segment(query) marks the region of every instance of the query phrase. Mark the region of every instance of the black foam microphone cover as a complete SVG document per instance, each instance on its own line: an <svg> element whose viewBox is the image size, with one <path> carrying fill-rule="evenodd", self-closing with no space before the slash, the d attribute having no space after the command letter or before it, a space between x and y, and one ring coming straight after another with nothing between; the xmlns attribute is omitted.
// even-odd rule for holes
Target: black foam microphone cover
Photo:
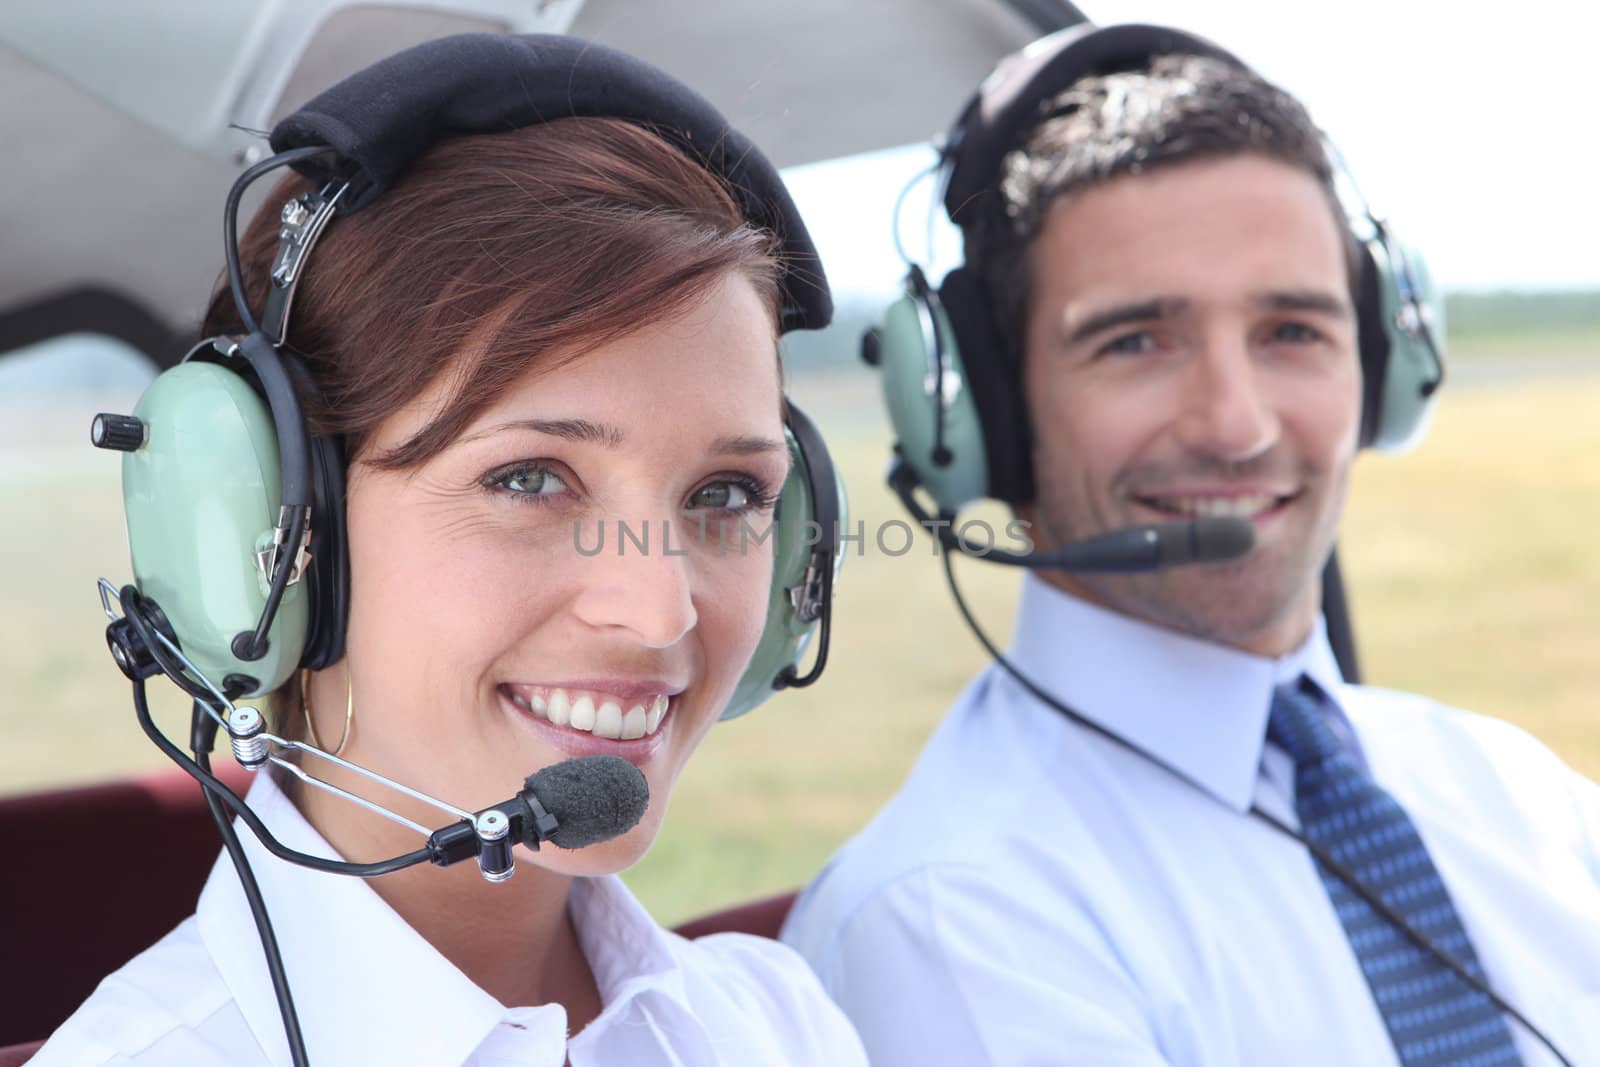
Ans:
<svg viewBox="0 0 1600 1067"><path fill-rule="evenodd" d="M1249 552L1254 543L1254 530L1250 521L1232 517L1204 517L1117 529L1043 553L1020 557L992 550L986 557L1005 564L1082 573L1138 573L1195 563L1218 562L1237 558Z"/></svg>
<svg viewBox="0 0 1600 1067"><path fill-rule="evenodd" d="M524 794L531 793L559 823L559 827L543 839L565 849L576 849L610 840L632 829L640 821L648 805L649 791L645 778L637 767L619 756L597 755L566 760L541 769L526 780ZM538 834L532 819L525 821L525 843L537 847Z"/></svg>
<svg viewBox="0 0 1600 1067"><path fill-rule="evenodd" d="M1173 529L1175 536L1162 539L1161 565L1168 566L1196 562L1219 562L1238 558L1248 553L1254 546L1254 528L1248 520L1230 517L1204 517L1184 523L1162 524Z"/></svg>

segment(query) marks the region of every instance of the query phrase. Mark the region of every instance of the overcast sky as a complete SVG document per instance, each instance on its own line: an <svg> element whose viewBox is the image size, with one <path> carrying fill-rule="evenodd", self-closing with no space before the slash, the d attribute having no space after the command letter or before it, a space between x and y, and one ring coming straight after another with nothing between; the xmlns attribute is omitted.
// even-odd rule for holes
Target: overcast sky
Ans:
<svg viewBox="0 0 1600 1067"><path fill-rule="evenodd" d="M1078 5L1099 22L1148 21L1175 25L1213 39L1301 98L1341 151L1374 209L1424 252L1435 275L1446 288L1531 287L1600 287L1600 23L1600 6L1567 0L1524 0L1498 19L1466 13L1468 5L1396 0L1358 0L1310 5L1290 0L1127 0L1116 4L1083 2ZM871 189L824 166L800 169L793 180L803 208L826 199L828 219L810 210L830 273L846 283L896 272L881 204L923 156L912 150ZM902 228L908 239L922 231L921 197L911 197ZM862 239L876 225L885 238L864 254ZM830 256L831 248L847 246L850 253Z"/></svg>

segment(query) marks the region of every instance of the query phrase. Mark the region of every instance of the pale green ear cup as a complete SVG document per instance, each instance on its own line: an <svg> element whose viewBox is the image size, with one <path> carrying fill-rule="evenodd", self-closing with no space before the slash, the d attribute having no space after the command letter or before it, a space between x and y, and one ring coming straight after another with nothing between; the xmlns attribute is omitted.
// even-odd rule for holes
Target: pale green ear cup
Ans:
<svg viewBox="0 0 1600 1067"><path fill-rule="evenodd" d="M269 648L262 660L240 661L229 647L236 633L255 628L266 600L266 582L254 564L257 544L269 543L277 514L280 489L279 460L272 418L265 404L236 373L211 363L187 362L161 374L140 399L134 413L148 427L145 445L123 456L123 495L134 576L141 593L157 603L173 627L183 652L212 683L220 687L231 674L256 680L243 697L271 692L289 678L300 661L307 632L309 593L302 582L288 587L268 634Z"/></svg>
<svg viewBox="0 0 1600 1067"><path fill-rule="evenodd" d="M749 540L745 551L774 551L774 570L761 640L720 718L733 719L754 709L774 693L773 682L784 669L798 664L820 622L801 623L790 600L789 590L802 585L819 531L815 527L816 506L811 498L810 479L800 447L787 428L784 433L791 453L791 467L776 508L770 548L758 546L753 536ZM844 525L845 503L842 481L838 486L840 525ZM841 550L832 562L836 569L844 554ZM727 551L741 551L741 545L729 544Z"/></svg>
<svg viewBox="0 0 1600 1067"><path fill-rule="evenodd" d="M1380 311L1390 347L1381 397L1381 407L1372 446L1376 450L1389 453L1405 451L1415 446L1423 437L1431 419L1435 398L1423 395L1424 384L1433 381L1438 372L1434 353L1428 344L1397 326L1397 317L1404 313L1403 292L1391 246L1397 246L1419 291L1420 303L1428 309L1429 334L1439 349L1438 356L1442 361L1446 335L1445 307L1442 297L1417 249L1390 235L1387 242L1369 241L1368 248L1377 271Z"/></svg>
<svg viewBox="0 0 1600 1067"><path fill-rule="evenodd" d="M942 468L934 462L935 433L933 356L929 351L916 301L908 294L889 305L880 328L879 357L883 394L894 434L904 459L943 512L956 513L965 505L986 496L988 488L988 462L981 424L967 383L953 329L943 308L935 306L934 318L945 353L944 393L949 402L944 415L943 439L952 461Z"/></svg>

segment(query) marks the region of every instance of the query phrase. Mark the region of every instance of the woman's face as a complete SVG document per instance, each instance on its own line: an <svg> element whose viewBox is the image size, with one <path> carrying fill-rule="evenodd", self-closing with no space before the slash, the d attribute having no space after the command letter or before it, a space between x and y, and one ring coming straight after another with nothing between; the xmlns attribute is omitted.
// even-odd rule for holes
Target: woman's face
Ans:
<svg viewBox="0 0 1600 1067"><path fill-rule="evenodd" d="M511 798L531 772L569 757L610 752L637 764L649 784L650 806L640 826L615 841L574 853L546 847L536 862L571 874L618 871L639 859L657 833L671 789L686 760L721 712L760 637L772 571L771 508L789 467L780 412L780 385L771 317L747 279L729 274L679 317L649 325L554 369L524 374L451 445L417 468L390 473L355 462L347 489L353 595L347 646L357 724L347 758L472 811ZM444 381L381 424L366 455L398 446L427 424L448 397ZM450 821L430 813L430 827Z"/></svg>

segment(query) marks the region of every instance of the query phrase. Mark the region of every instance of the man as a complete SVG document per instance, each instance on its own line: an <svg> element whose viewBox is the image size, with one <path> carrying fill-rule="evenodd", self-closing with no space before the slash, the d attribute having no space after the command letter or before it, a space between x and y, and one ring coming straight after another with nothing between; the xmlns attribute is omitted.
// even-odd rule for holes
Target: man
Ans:
<svg viewBox="0 0 1600 1067"><path fill-rule="evenodd" d="M1024 102L1029 120L969 197L959 167L947 200L966 233L967 265L996 333L1000 358L977 360L949 279L942 290L974 395L994 376L1014 375L1029 431L1019 457L997 468L992 398L985 418L990 494L1015 501L1042 551L1134 524L1234 515L1252 523L1256 546L1244 558L1128 576L1035 571L1024 583L1009 671L992 665L962 695L897 796L809 887L784 928L858 1026L874 1064L1414 1065L1560 1063L1540 1039L1471 984L1487 985L1575 1063L1600 1063L1600 792L1519 730L1413 697L1344 683L1322 624L1319 576L1333 546L1358 443L1382 438L1382 325L1337 197L1324 144L1299 104L1202 42L1166 30L1122 65L1092 54L1117 28L1047 42L986 83L969 115L981 120L1062 58L1091 68L1064 91Z"/></svg>

